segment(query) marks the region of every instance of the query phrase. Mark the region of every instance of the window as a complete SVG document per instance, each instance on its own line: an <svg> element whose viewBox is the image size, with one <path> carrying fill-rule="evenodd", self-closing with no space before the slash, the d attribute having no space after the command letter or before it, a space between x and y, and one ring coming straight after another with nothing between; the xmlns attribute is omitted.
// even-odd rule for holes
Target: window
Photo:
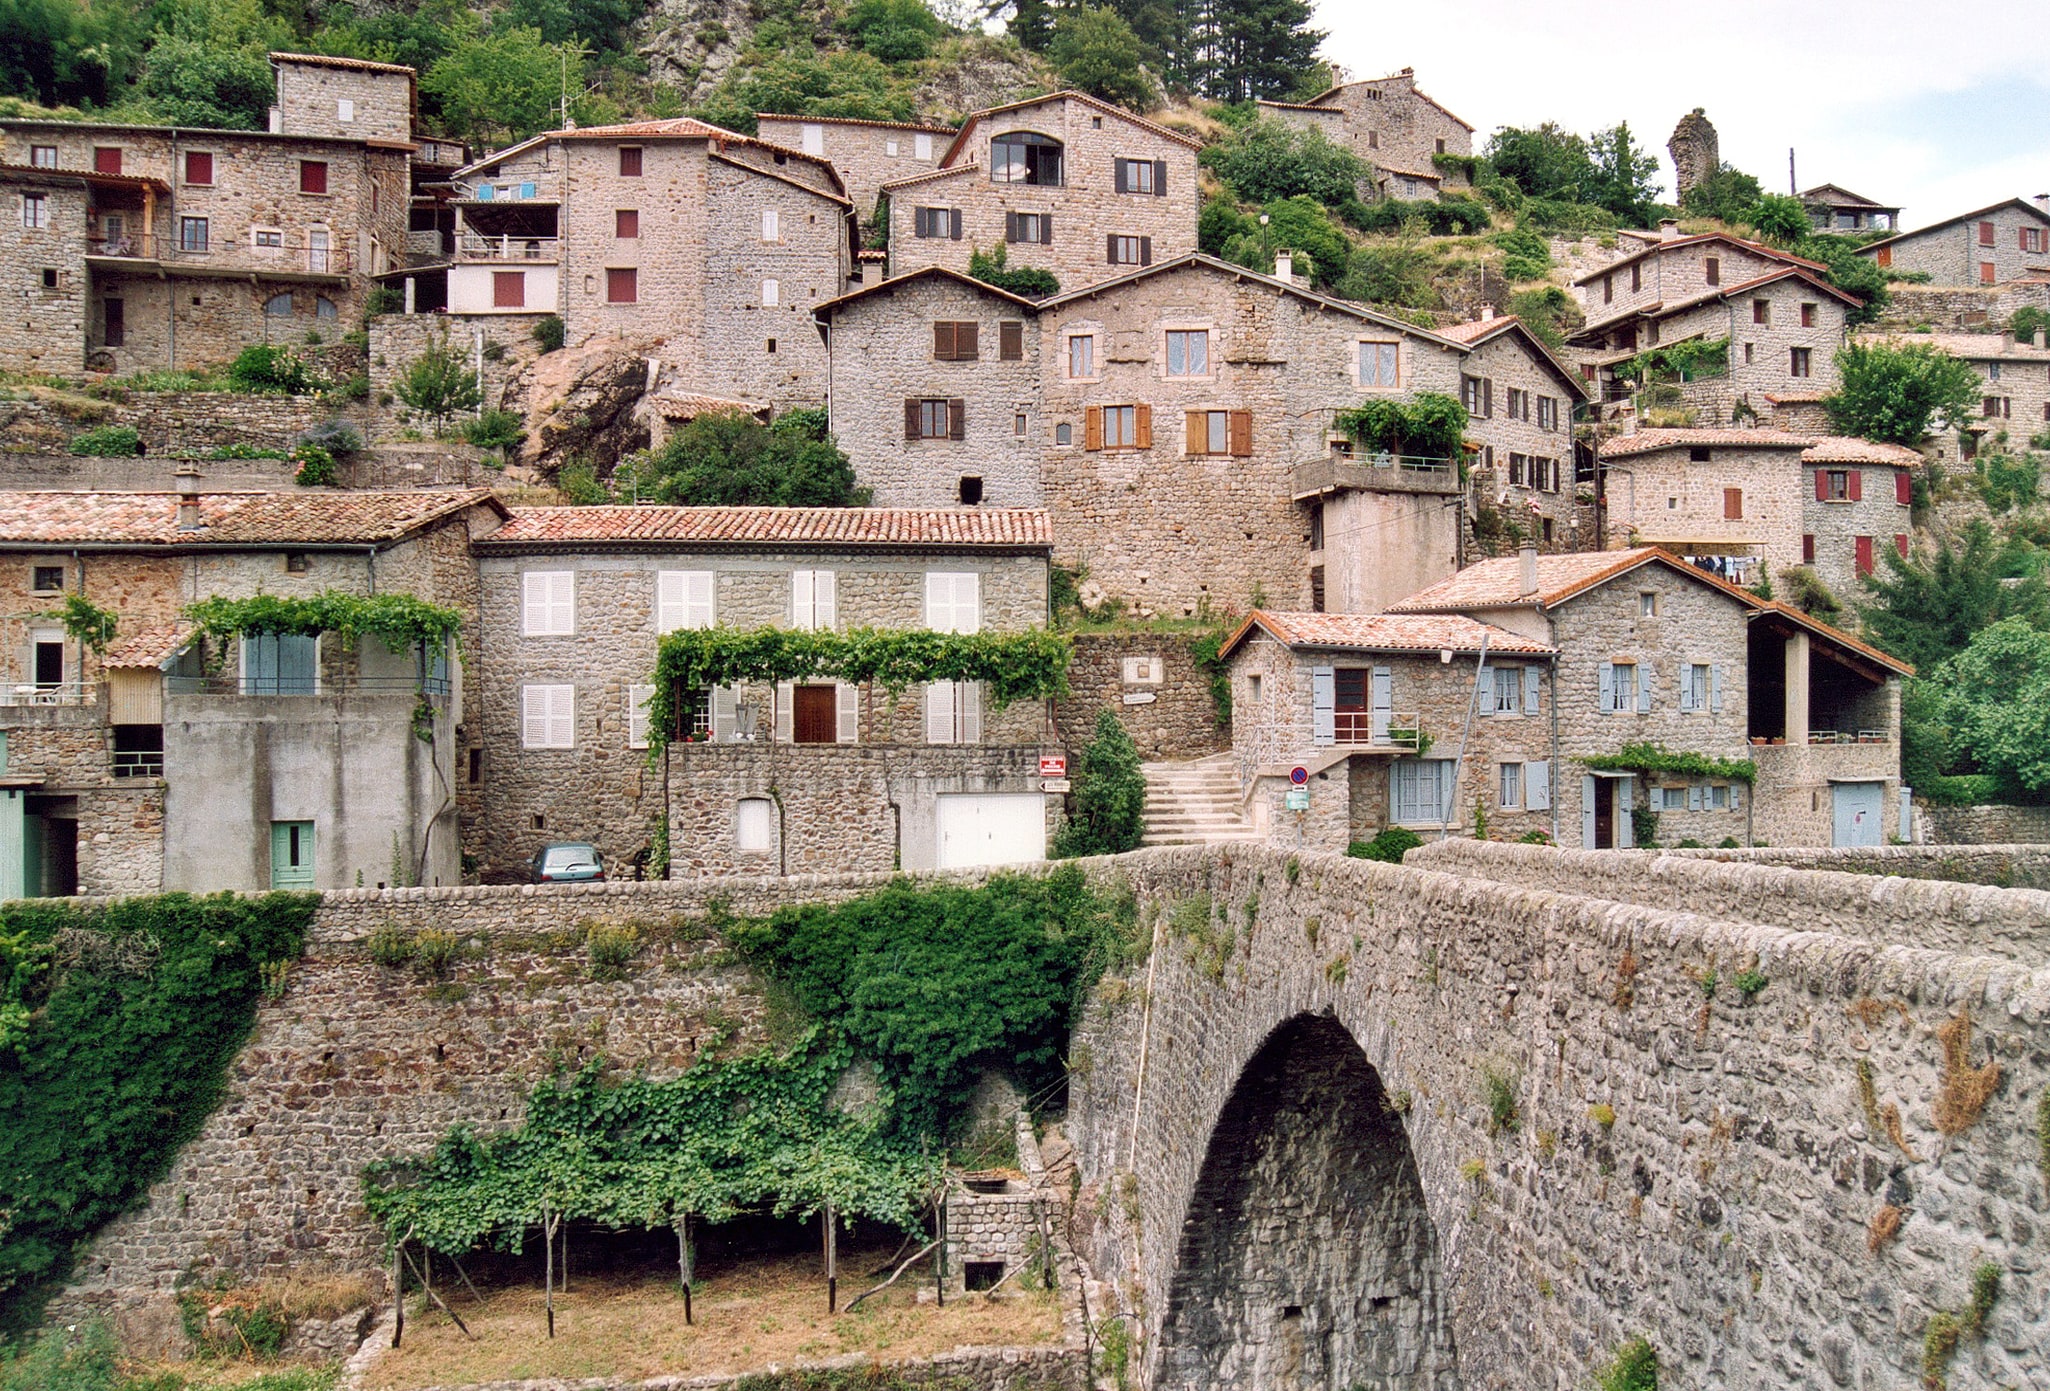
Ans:
<svg viewBox="0 0 2050 1391"><path fill-rule="evenodd" d="M1262 678L1260 674L1255 673L1248 676L1247 697L1250 702L1257 703L1262 699Z"/></svg>
<svg viewBox="0 0 2050 1391"><path fill-rule="evenodd" d="M638 239L639 235L638 209L620 209L615 211L615 239Z"/></svg>
<svg viewBox="0 0 2050 1391"><path fill-rule="evenodd" d="M761 302L764 307L777 307L780 303L780 283L778 279L771 278L762 280L761 293Z"/></svg>
<svg viewBox="0 0 2050 1391"><path fill-rule="evenodd" d="M1808 378L1811 374L1812 350L1805 347L1795 347L1790 349L1790 376L1797 378Z"/></svg>
<svg viewBox="0 0 2050 1391"><path fill-rule="evenodd" d="M941 633L972 633L980 631L980 575L975 572L928 571L926 577L925 625L929 630Z"/></svg>
<svg viewBox="0 0 2050 1391"><path fill-rule="evenodd" d="M1995 245L1995 224L1989 220L1982 220L1977 225L1977 234L1978 246L1991 247Z"/></svg>
<svg viewBox="0 0 2050 1391"><path fill-rule="evenodd" d="M1109 234L1107 238L1107 260L1110 265L1151 265L1150 237Z"/></svg>
<svg viewBox="0 0 2050 1391"><path fill-rule="evenodd" d="M1752 310L1752 323L1759 325L1770 325L1771 319L1771 304L1769 300L1761 299L1754 299L1751 306Z"/></svg>
<svg viewBox="0 0 2050 1391"><path fill-rule="evenodd" d="M984 490L984 480L979 475L962 475L957 482L957 500L961 506L979 506L983 500Z"/></svg>
<svg viewBox="0 0 2050 1391"><path fill-rule="evenodd" d="M252 234L253 245L260 250L281 250L283 246L283 235L280 229L253 229Z"/></svg>
<svg viewBox="0 0 2050 1391"><path fill-rule="evenodd" d="M325 161L303 160L299 164L299 187L302 194L322 195L328 193L328 165Z"/></svg>
<svg viewBox="0 0 2050 1391"><path fill-rule="evenodd" d="M1655 789L1658 795L1657 808L1664 811L1680 811L1688 809L1689 789L1684 785L1666 785Z"/></svg>
<svg viewBox="0 0 2050 1391"><path fill-rule="evenodd" d="M991 178L993 182L1059 187L1063 182L1062 145L1049 137L1031 132L1015 132L997 137L991 144Z"/></svg>
<svg viewBox="0 0 2050 1391"><path fill-rule="evenodd" d="M565 749L574 747L574 686L567 684L537 684L522 686L522 742L524 747L540 749Z"/></svg>
<svg viewBox="0 0 2050 1391"><path fill-rule="evenodd" d="M1897 533L1894 538L1896 551L1900 558L1907 559L1910 552L1910 539L1907 533Z"/></svg>
<svg viewBox="0 0 2050 1391"><path fill-rule="evenodd" d="M1642 273L1643 265L1642 260L1632 263L1631 289L1633 293L1641 291L1642 285Z"/></svg>
<svg viewBox="0 0 2050 1391"><path fill-rule="evenodd" d="M1991 285L1997 283L1997 268L1994 262L1982 262L1979 268L1981 284Z"/></svg>
<svg viewBox="0 0 2050 1391"><path fill-rule="evenodd" d="M1094 353L1094 335L1076 334L1068 338L1068 377L1072 379L1087 378L1095 376Z"/></svg>
<svg viewBox="0 0 2050 1391"><path fill-rule="evenodd" d="M965 401L960 398L905 398L907 440L928 439L965 439Z"/></svg>
<svg viewBox="0 0 2050 1391"><path fill-rule="evenodd" d="M1520 453L1511 452L1508 457L1508 481L1511 486L1524 486L1528 477L1527 456Z"/></svg>
<svg viewBox="0 0 2050 1391"><path fill-rule="evenodd" d="M293 634L259 634L242 638L240 693L244 695L313 695L318 691L318 638Z"/></svg>
<svg viewBox="0 0 2050 1391"><path fill-rule="evenodd" d="M931 134L914 134L913 141L913 157L918 160L929 161L933 155L933 142Z"/></svg>
<svg viewBox="0 0 2050 1391"><path fill-rule="evenodd" d="M1490 713L1518 715L1522 708L1522 668L1514 666L1495 666L1490 668L1492 695Z"/></svg>
<svg viewBox="0 0 2050 1391"><path fill-rule="evenodd" d="M1744 360L1747 365L1754 361L1755 351L1755 344L1747 341L1744 345Z"/></svg>
<svg viewBox="0 0 2050 1391"><path fill-rule="evenodd" d="M1513 420L1529 420L1528 393L1510 386L1507 390L1506 411L1506 418Z"/></svg>
<svg viewBox="0 0 2050 1391"><path fill-rule="evenodd" d="M1818 476L1818 485L1817 494L1818 500L1833 501L1845 501L1852 500L1850 488L1850 472L1846 470L1822 470Z"/></svg>
<svg viewBox="0 0 2050 1391"><path fill-rule="evenodd" d="M1392 767L1392 819L1398 823L1440 824L1451 819L1454 792L1452 774L1453 761L1448 759L1404 759L1396 760Z"/></svg>
<svg viewBox="0 0 2050 1391"><path fill-rule="evenodd" d="M920 238L938 238L960 240L963 234L961 213L959 209L931 207L916 207L914 211L914 236Z"/></svg>
<svg viewBox="0 0 2050 1391"><path fill-rule="evenodd" d="M765 209L762 213L761 240L765 242L775 242L780 240L780 212L774 209Z"/></svg>
<svg viewBox="0 0 2050 1391"><path fill-rule="evenodd" d="M523 614L523 635L572 635L575 631L574 571L529 571L522 574Z"/></svg>
<svg viewBox="0 0 2050 1391"><path fill-rule="evenodd" d="M1038 213L1006 212L1006 241L1015 244L1052 244L1052 220L1050 214Z"/></svg>
<svg viewBox="0 0 2050 1391"><path fill-rule="evenodd" d="M1604 664L1608 679L1601 692L1601 712L1607 714L1635 712L1639 706L1639 694L1637 666L1633 663Z"/></svg>
<svg viewBox="0 0 2050 1391"><path fill-rule="evenodd" d="M807 123L801 126L800 147L803 153L816 156L823 154L823 128L820 124Z"/></svg>
<svg viewBox="0 0 2050 1391"><path fill-rule="evenodd" d="M294 311L293 295L288 290L271 296L265 301L263 314L273 317L290 317Z"/></svg>
<svg viewBox="0 0 2050 1391"><path fill-rule="evenodd" d="M837 683L788 686L789 700L780 704L778 720L782 737L803 744L854 743L858 718L858 686Z"/></svg>
<svg viewBox="0 0 2050 1391"><path fill-rule="evenodd" d="M1057 423L1054 430L1054 441L1057 446L1066 446L1071 447L1073 442L1073 432L1071 423Z"/></svg>
<svg viewBox="0 0 2050 1391"><path fill-rule="evenodd" d="M1098 424L1099 441L1091 447L1103 449L1150 448L1150 407L1141 405L1117 405L1090 409L1091 418ZM1148 427L1143 431L1142 422Z"/></svg>
<svg viewBox="0 0 2050 1391"><path fill-rule="evenodd" d="M979 682L935 682L927 684L925 709L926 743L934 745L970 745L981 743L981 686Z"/></svg>
<svg viewBox="0 0 2050 1391"><path fill-rule="evenodd" d="M1117 159L1114 168L1114 184L1116 192L1164 196L1166 192L1166 161Z"/></svg>
<svg viewBox="0 0 2050 1391"><path fill-rule="evenodd" d="M1492 379L1461 375L1461 400L1470 416L1481 418L1492 417Z"/></svg>
<svg viewBox="0 0 2050 1391"><path fill-rule="evenodd" d="M1683 668L1684 687L1681 693L1681 710L1686 711L1706 711L1712 709L1713 685L1712 667L1708 664L1690 663Z"/></svg>
<svg viewBox="0 0 2050 1391"><path fill-rule="evenodd" d="M705 629L715 626L715 573L710 571L664 571L656 573L656 626L659 634L684 629Z"/></svg>
<svg viewBox="0 0 2050 1391"><path fill-rule="evenodd" d="M1518 763L1502 763L1499 769L1499 806L1504 810L1518 810L1522 804L1522 765Z"/></svg>
<svg viewBox="0 0 2050 1391"><path fill-rule="evenodd" d="M32 567L32 586L36 592L55 592L65 589L65 566L61 565L37 565Z"/></svg>
<svg viewBox="0 0 2050 1391"><path fill-rule="evenodd" d="M639 147L620 147L618 154L618 172L621 177L638 177L643 175L643 149Z"/></svg>
<svg viewBox="0 0 2050 1391"><path fill-rule="evenodd" d="M343 123L353 122L355 109L355 103L350 99L337 99L337 121Z"/></svg>
<svg viewBox="0 0 2050 1391"><path fill-rule="evenodd" d="M314 866L315 824L310 821L273 821L271 825L271 888L279 890L310 890L314 884Z"/></svg>
<svg viewBox="0 0 2050 1391"><path fill-rule="evenodd" d="M2001 364L1997 362L1990 362L1986 364L1987 380L1998 382L2001 378Z"/></svg>
<svg viewBox="0 0 2050 1391"><path fill-rule="evenodd" d="M2011 398L1988 396L1982 400L1982 417L1989 419L2001 419L2010 418L2011 406Z"/></svg>
<svg viewBox="0 0 2050 1391"><path fill-rule="evenodd" d="M1023 361L1023 324L1018 321L1004 321L999 324L1000 333L999 356L1002 361Z"/></svg>
<svg viewBox="0 0 2050 1391"><path fill-rule="evenodd" d="M315 302L315 315L317 319L334 319L338 317L338 310L335 302L324 296L317 296Z"/></svg>
<svg viewBox="0 0 2050 1391"><path fill-rule="evenodd" d="M207 218L186 216L179 219L179 250L186 252L206 252L209 242Z"/></svg>
<svg viewBox="0 0 2050 1391"><path fill-rule="evenodd" d="M1709 286L1716 286L1720 284L1720 261L1718 257L1710 256L1704 259L1704 276L1705 284Z"/></svg>
<svg viewBox="0 0 2050 1391"><path fill-rule="evenodd" d="M48 195L40 193L23 193L22 198L22 226L27 229L47 229L50 225L50 217Z"/></svg>
<svg viewBox="0 0 2050 1391"><path fill-rule="evenodd" d="M161 777L163 772L163 728L161 724L117 724L112 727L113 743L113 776L119 778L142 777Z"/></svg>
<svg viewBox="0 0 2050 1391"><path fill-rule="evenodd" d="M1556 432L1559 427L1559 399L1540 395L1537 399L1537 417L1539 427L1545 431Z"/></svg>
<svg viewBox="0 0 2050 1391"><path fill-rule="evenodd" d="M1813 328L1817 326L1818 318L1818 304L1805 302L1800 305L1800 323L1802 328Z"/></svg>
<svg viewBox="0 0 2050 1391"><path fill-rule="evenodd" d="M936 321L934 325L934 358L941 361L976 361L979 356L979 324L973 321Z"/></svg>
<svg viewBox="0 0 2050 1391"><path fill-rule="evenodd" d="M120 147L96 147L94 151L94 168L97 173L119 175L122 171L123 153Z"/></svg>
<svg viewBox="0 0 2050 1391"><path fill-rule="evenodd" d="M1723 508L1725 520L1743 520L1743 490L1737 487L1724 487L1723 492Z"/></svg>
<svg viewBox="0 0 2050 1391"><path fill-rule="evenodd" d="M189 185L211 186L214 181L214 157L211 153L201 152L187 152L185 156L184 182Z"/></svg>
<svg viewBox="0 0 2050 1391"><path fill-rule="evenodd" d="M1602 280L1603 299L1605 304L1613 301L1614 288L1613 275L1605 275Z"/></svg>
<svg viewBox="0 0 2050 1391"><path fill-rule="evenodd" d="M759 854L768 853L772 848L773 804L769 798L752 797L740 799L736 802L734 840L736 852Z"/></svg>
<svg viewBox="0 0 2050 1391"><path fill-rule="evenodd" d="M1245 457L1252 455L1251 435L1252 419L1251 411L1207 410L1185 412L1185 452L1190 455L1229 455Z"/></svg>
<svg viewBox="0 0 2050 1391"><path fill-rule="evenodd" d="M1028 421L1026 414L1021 412L1014 415L1014 437L1020 439L1026 438Z"/></svg>
<svg viewBox="0 0 2050 1391"><path fill-rule="evenodd" d="M1397 386L1398 344L1393 342L1360 342L1359 347L1359 385L1363 388L1383 388L1392 389Z"/></svg>
<svg viewBox="0 0 2050 1391"><path fill-rule="evenodd" d="M1378 130L1368 130L1368 146L1370 150L1378 150L1380 147L1380 134ZM1379 94L1370 93L1369 96L1376 96Z"/></svg>
<svg viewBox="0 0 2050 1391"><path fill-rule="evenodd" d="M803 630L832 630L836 624L836 576L833 570L801 569L792 571L792 627Z"/></svg>
<svg viewBox="0 0 2050 1391"><path fill-rule="evenodd" d="M53 145L32 145L30 165L37 168L58 168L57 147Z"/></svg>
<svg viewBox="0 0 2050 1391"><path fill-rule="evenodd" d="M1875 569L1873 538L1868 535L1854 537L1855 573L1861 577L1873 574Z"/></svg>
<svg viewBox="0 0 2050 1391"><path fill-rule="evenodd" d="M524 282L525 271L494 271L492 275L493 287L493 306L499 308L523 308L525 304Z"/></svg>
<svg viewBox="0 0 2050 1391"><path fill-rule="evenodd" d="M1171 330L1166 333L1167 375L1171 377L1195 377L1208 375L1208 330Z"/></svg>

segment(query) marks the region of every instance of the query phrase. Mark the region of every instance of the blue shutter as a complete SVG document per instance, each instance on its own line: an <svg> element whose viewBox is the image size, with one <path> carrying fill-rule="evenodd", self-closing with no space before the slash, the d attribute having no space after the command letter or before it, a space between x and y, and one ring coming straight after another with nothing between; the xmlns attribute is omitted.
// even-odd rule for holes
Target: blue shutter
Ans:
<svg viewBox="0 0 2050 1391"><path fill-rule="evenodd" d="M1635 780L1633 776L1624 776L1615 780L1615 837L1618 848L1629 848L1634 846L1634 819L1632 813L1634 809L1633 785Z"/></svg>
<svg viewBox="0 0 2050 1391"><path fill-rule="evenodd" d="M1582 786L1581 826L1583 849L1596 849L1596 779L1593 774L1583 775Z"/></svg>
<svg viewBox="0 0 2050 1391"><path fill-rule="evenodd" d="M1694 704L1692 677L1693 663L1682 662L1679 667L1679 710L1683 713L1693 712L1696 708Z"/></svg>
<svg viewBox="0 0 2050 1391"><path fill-rule="evenodd" d="M1335 668L1322 666L1313 668L1313 743L1322 746L1335 745Z"/></svg>
<svg viewBox="0 0 2050 1391"><path fill-rule="evenodd" d="M1525 809L1529 811L1546 811L1552 809L1549 760L1528 761L1523 765L1524 795Z"/></svg>
<svg viewBox="0 0 2050 1391"><path fill-rule="evenodd" d="M1724 665L1716 664L1711 669L1711 710L1716 713L1721 713L1723 706L1723 681Z"/></svg>
<svg viewBox="0 0 2050 1391"><path fill-rule="evenodd" d="M1522 694L1523 712L1525 716L1534 717L1539 714L1539 687L1540 669L1535 665L1526 665L1522 670Z"/></svg>
<svg viewBox="0 0 2050 1391"><path fill-rule="evenodd" d="M519 187L519 199L533 199L536 195L536 185L532 182L522 182Z"/></svg>
<svg viewBox="0 0 2050 1391"><path fill-rule="evenodd" d="M1689 811L1699 811L1703 809L1703 788L1698 784L1689 783L1687 790L1687 806Z"/></svg>
<svg viewBox="0 0 2050 1391"><path fill-rule="evenodd" d="M1494 714L1496 702L1492 674L1494 668L1490 667L1485 658L1480 658L1477 663L1476 684L1481 696L1476 703L1483 718Z"/></svg>
<svg viewBox="0 0 2050 1391"><path fill-rule="evenodd" d="M1457 790L1456 770L1457 760L1436 760L1438 767L1438 780L1440 792L1440 803L1438 819L1441 823L1449 823L1454 819Z"/></svg>
<svg viewBox="0 0 2050 1391"><path fill-rule="evenodd" d="M277 686L277 650L275 636L259 634L244 637L242 652L244 666L242 688L243 694L274 694Z"/></svg>
<svg viewBox="0 0 2050 1391"><path fill-rule="evenodd" d="M1598 677L1597 706L1598 712L1605 714L1614 713L1617 707L1614 698L1614 668L1612 663L1604 661L1598 665Z"/></svg>
<svg viewBox="0 0 2050 1391"><path fill-rule="evenodd" d="M1652 708L1652 668L1650 664L1640 662L1634 667L1637 680L1637 713L1642 714L1649 714Z"/></svg>
<svg viewBox="0 0 2050 1391"><path fill-rule="evenodd" d="M1734 781L1729 787L1729 809L1734 812L1740 809L1740 790L1743 785Z"/></svg>
<svg viewBox="0 0 2050 1391"><path fill-rule="evenodd" d="M317 692L317 659L318 641L316 637L297 634L284 634L277 637L276 673L278 694L311 695Z"/></svg>

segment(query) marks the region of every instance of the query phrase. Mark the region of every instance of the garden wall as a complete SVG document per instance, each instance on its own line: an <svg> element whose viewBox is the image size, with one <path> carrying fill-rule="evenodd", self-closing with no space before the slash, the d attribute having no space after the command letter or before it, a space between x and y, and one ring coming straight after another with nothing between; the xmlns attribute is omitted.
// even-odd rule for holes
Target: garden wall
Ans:
<svg viewBox="0 0 2050 1391"><path fill-rule="evenodd" d="M1916 812L1929 843L1941 845L1996 845L2027 844L2050 845L2050 806L1938 806L1917 801Z"/></svg>
<svg viewBox="0 0 2050 1391"><path fill-rule="evenodd" d="M0 403L0 450L45 455L63 454L73 436L104 426L130 426L139 431L146 459L201 456L225 445L285 450L310 427L337 418L362 432L367 428L366 409L359 403L341 403L314 396L255 395L227 392L136 392L123 401L41 395Z"/></svg>
<svg viewBox="0 0 2050 1391"><path fill-rule="evenodd" d="M1230 748L1230 725L1220 723L1208 675L1194 663L1188 633L1156 633L1082 633L1074 636L1074 658L1068 673L1070 695L1054 706L1054 720L1071 757L1091 741L1099 714L1106 709L1116 713L1145 760L1195 759ZM1161 663L1161 680L1128 683L1123 680L1126 659L1153 658Z"/></svg>

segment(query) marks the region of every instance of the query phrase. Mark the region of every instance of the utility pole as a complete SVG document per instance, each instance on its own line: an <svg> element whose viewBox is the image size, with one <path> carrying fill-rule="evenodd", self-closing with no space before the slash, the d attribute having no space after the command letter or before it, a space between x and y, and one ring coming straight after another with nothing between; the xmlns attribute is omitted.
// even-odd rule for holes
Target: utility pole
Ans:
<svg viewBox="0 0 2050 1391"><path fill-rule="evenodd" d="M1790 146L1789 153L1789 195L1798 197L1799 193L1798 184L1795 171L1795 150Z"/></svg>

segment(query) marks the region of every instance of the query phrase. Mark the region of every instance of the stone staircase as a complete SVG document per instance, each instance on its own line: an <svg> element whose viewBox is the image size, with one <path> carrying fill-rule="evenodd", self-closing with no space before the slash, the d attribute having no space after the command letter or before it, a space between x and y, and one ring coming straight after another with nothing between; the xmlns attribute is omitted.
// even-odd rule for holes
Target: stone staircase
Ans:
<svg viewBox="0 0 2050 1391"><path fill-rule="evenodd" d="M1181 762L1158 762L1142 764L1146 785L1144 846L1199 844L1228 841L1257 841L1260 837L1254 827L1240 815L1239 778L1230 753Z"/></svg>

